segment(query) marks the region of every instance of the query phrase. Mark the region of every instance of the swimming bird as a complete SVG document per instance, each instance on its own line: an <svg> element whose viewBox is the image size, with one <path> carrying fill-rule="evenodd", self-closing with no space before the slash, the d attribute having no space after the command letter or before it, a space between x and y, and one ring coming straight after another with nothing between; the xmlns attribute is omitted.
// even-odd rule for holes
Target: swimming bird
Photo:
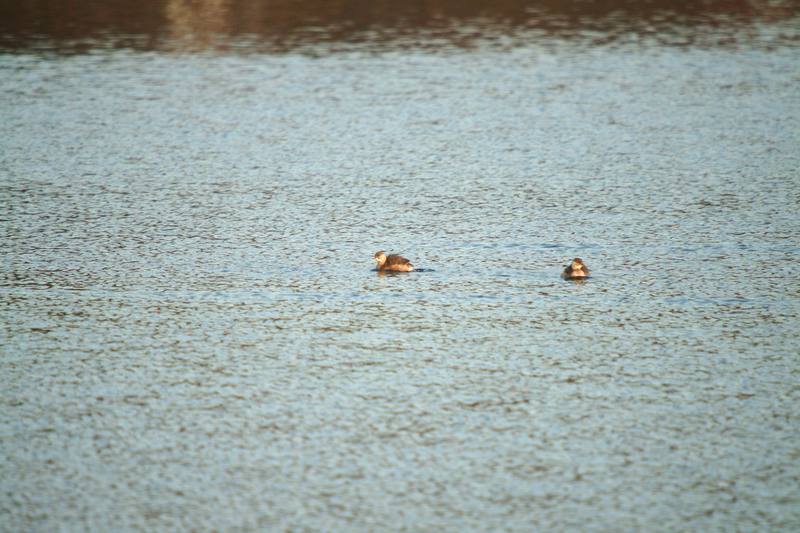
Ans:
<svg viewBox="0 0 800 533"><path fill-rule="evenodd" d="M378 271L392 271L409 272L415 269L408 259L396 254L386 255L385 251L379 251L374 254L373 258L376 262Z"/></svg>
<svg viewBox="0 0 800 533"><path fill-rule="evenodd" d="M564 270L561 275L564 280L581 279L588 277L591 273L584 263L582 259L578 258L574 258L571 263Z"/></svg>

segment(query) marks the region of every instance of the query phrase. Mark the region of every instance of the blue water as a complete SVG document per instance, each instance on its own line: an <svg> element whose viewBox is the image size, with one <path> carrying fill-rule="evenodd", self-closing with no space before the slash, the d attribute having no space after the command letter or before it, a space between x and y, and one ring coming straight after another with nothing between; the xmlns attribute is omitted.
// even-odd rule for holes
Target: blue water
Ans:
<svg viewBox="0 0 800 533"><path fill-rule="evenodd" d="M63 56L19 52L0 56L0 254L0 351L0 529L5 531L96 530L448 531L795 530L800 526L799 296L797 280L800 179L800 61L793 45L686 47L647 45L580 46L557 40L514 47L267 54L110 50ZM375 272L371 254L381 249L406 256L425 272L385 276ZM582 257L594 274L585 284L561 281L560 270L575 256Z"/></svg>

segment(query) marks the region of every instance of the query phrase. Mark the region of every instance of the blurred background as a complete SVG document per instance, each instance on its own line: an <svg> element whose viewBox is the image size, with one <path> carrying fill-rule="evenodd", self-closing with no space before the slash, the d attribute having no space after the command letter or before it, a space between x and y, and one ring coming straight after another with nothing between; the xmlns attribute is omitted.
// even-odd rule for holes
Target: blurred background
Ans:
<svg viewBox="0 0 800 533"><path fill-rule="evenodd" d="M751 0L712 0L692 2L613 0L527 0L488 2L478 0L397 2L341 1L172 0L140 2L123 0L81 1L38 0L27 2L4 0L0 6L0 46L9 50L41 47L75 51L94 46L132 47L138 49L224 49L233 47L272 52L288 51L319 44L329 49L358 46L371 48L414 47L424 48L467 47L482 45L507 46L539 39L572 39L599 44L616 41L647 40L680 46L696 44L728 44L743 37L735 31L757 23L784 24L787 32L778 38L791 40L797 37L792 28L800 9L797 1Z"/></svg>

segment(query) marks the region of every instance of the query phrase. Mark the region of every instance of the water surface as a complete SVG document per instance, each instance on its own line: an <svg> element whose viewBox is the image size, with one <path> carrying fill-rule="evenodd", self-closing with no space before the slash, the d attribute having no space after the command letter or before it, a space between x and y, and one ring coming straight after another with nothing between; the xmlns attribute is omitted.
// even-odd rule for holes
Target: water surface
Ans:
<svg viewBox="0 0 800 533"><path fill-rule="evenodd" d="M800 60L785 21L796 12L791 2L777 19L726 15L718 35L698 31L679 13L680 30L649 40L628 29L601 45L583 25L577 38L515 25L507 43L435 41L422 23L411 40L389 40L307 39L280 51L263 35L249 49L239 35L213 30L215 44L178 48L148 28L134 36L149 46L118 46L124 34L80 34L83 49L51 32L30 42L20 29L0 59L0 217L1 223L0 529L9 531L90 530L405 530L424 531L639 530L795 530L800 527L798 402L800 293L794 274L798 253L800 182ZM384 276L373 271L372 254L380 249L405 255L426 272ZM576 255L594 270L587 283L563 282L558 273ZM668 43L682 32L703 37L702 44ZM405 28L379 18L371 27Z"/></svg>

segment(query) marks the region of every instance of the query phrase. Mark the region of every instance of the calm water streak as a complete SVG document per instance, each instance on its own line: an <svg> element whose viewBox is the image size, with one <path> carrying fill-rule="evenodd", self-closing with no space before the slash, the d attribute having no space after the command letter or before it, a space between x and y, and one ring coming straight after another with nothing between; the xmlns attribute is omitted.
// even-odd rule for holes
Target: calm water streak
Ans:
<svg viewBox="0 0 800 533"><path fill-rule="evenodd" d="M250 31L250 49L236 32L192 29L189 47L176 47L166 22L130 18L147 27L140 32L57 36L36 13L4 33L5 55L0 55L0 403L0 530L549 531L800 530L799 318L800 74L794 2L775 15L734 16L716 32L677 12L683 28L651 39L623 24L621 33L577 26L581 37L543 32L529 20L479 24L470 12L449 28L475 24L493 38L463 43L430 35L428 22L405 26L377 17L366 26L403 39L336 39L331 20L320 21L320 42L292 31ZM378 248L404 254L426 272L382 276L373 271L372 255ZM575 255L584 259L595 275L583 285L559 280L559 271ZM689 34L706 44L670 45ZM32 41L25 20L40 21ZM127 38L148 46L117 46Z"/></svg>

